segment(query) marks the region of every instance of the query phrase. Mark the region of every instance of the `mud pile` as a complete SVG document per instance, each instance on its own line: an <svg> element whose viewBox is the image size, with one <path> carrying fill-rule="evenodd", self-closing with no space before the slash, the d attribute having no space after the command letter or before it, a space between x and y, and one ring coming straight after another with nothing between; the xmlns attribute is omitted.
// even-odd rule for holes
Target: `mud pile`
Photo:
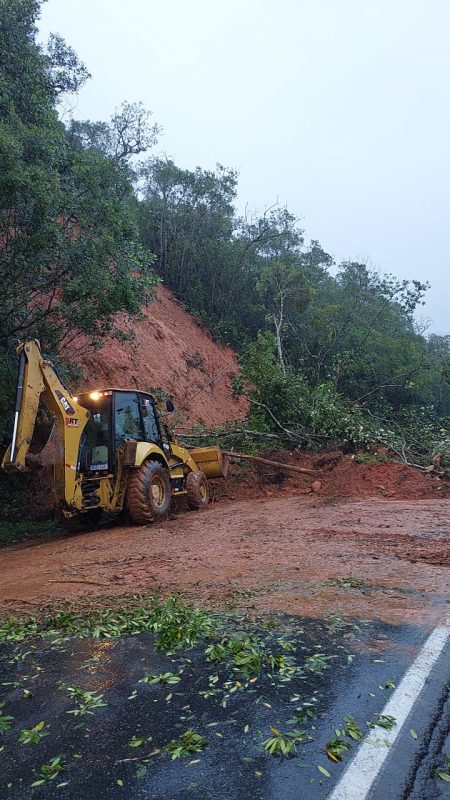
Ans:
<svg viewBox="0 0 450 800"><path fill-rule="evenodd" d="M122 318L120 325L125 334L133 330L135 335L132 341L121 342L110 338L100 351L73 358L82 367L85 378L78 391L102 387L114 387L146 390L158 387L173 396L177 410L186 424L200 423L210 427L229 421L245 418L247 411L247 401L242 398L234 398L230 376L239 372L235 351L215 343L209 330L184 309L167 288L160 286L158 290L156 300L143 310L144 320L137 322Z"/></svg>
<svg viewBox="0 0 450 800"><path fill-rule="evenodd" d="M450 482L434 474L429 474L395 461L365 461L365 456L345 455L339 451L317 454L313 454L302 451L278 451L266 456L272 460L287 463L317 471L316 476L293 473L260 464L231 463L228 479L214 482L214 500L226 500L249 499L259 497L275 497L285 494L315 494L318 501L333 501L345 498L352 499L371 497L418 500L445 497L450 497Z"/></svg>

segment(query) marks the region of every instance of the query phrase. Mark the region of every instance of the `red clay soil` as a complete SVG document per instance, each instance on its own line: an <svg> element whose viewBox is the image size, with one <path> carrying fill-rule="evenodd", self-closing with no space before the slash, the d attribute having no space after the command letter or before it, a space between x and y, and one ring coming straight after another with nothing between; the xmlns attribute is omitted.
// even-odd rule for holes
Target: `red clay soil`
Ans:
<svg viewBox="0 0 450 800"><path fill-rule="evenodd" d="M230 375L238 372L236 356L233 351L214 342L211 333L183 308L166 287L160 286L158 290L156 300L143 310L144 320L136 323L124 318L120 324L124 331L134 330L135 336L134 341L122 343L110 338L100 351L87 354L77 359L86 376L82 385L78 387L79 391L102 387L138 388L144 390L158 387L173 395L177 409L189 424L199 423L212 427L230 420L242 419L246 416L248 405L246 399L233 397Z"/></svg>
<svg viewBox="0 0 450 800"><path fill-rule="evenodd" d="M3 611L22 610L31 611L43 604L59 605L64 601L107 603L109 598L138 593L181 593L192 601L208 607L247 609L250 613L281 612L318 617L341 614L361 619L378 618L394 623L408 621L433 626L443 615L449 601L450 527L449 522L450 500L388 500L379 498L318 505L315 497L290 496L213 505L204 512L182 513L165 523L141 528L119 527L27 545L18 545L3 549L0 577L0 607ZM360 582L355 589L342 584L348 577Z"/></svg>
<svg viewBox="0 0 450 800"><path fill-rule="evenodd" d="M394 461L367 463L360 463L359 458L368 458L363 455L345 456L341 451L313 454L302 451L278 451L266 456L272 460L317 471L317 476L303 475L243 461L231 464L228 479L214 482L214 495L217 500L231 500L261 497L274 497L294 493L307 495L317 491L317 502L339 501L343 498L381 497L399 499L420 499L450 497L450 482L433 473L428 473Z"/></svg>

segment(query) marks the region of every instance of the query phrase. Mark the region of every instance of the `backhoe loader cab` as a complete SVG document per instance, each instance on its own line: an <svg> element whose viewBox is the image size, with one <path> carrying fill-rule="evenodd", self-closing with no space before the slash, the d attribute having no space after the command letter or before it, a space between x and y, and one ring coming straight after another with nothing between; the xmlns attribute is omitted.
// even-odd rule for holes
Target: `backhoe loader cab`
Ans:
<svg viewBox="0 0 450 800"><path fill-rule="evenodd" d="M64 387L51 363L42 356L38 341L32 340L18 346L19 368L12 442L3 459L2 466L8 472L32 471L42 466L53 465L55 506L64 521L89 525L98 520L103 511L113 515L126 509L132 521L138 524L145 524L167 515L173 496L184 495L190 508L203 509L209 502L208 478L222 477L227 474L228 462L217 446L187 450L162 430L155 401L152 395L145 392L113 388L99 389L74 396ZM46 444L42 446L39 418L39 409L43 404L54 423ZM173 410L173 405L168 401L168 411Z"/></svg>
<svg viewBox="0 0 450 800"><path fill-rule="evenodd" d="M135 391L127 391L115 389L104 389L80 394L75 398L78 404L89 411L90 415L81 438L78 469L82 475L107 474L116 467L116 452L126 439L154 444L164 449L163 436L154 398L151 394Z"/></svg>

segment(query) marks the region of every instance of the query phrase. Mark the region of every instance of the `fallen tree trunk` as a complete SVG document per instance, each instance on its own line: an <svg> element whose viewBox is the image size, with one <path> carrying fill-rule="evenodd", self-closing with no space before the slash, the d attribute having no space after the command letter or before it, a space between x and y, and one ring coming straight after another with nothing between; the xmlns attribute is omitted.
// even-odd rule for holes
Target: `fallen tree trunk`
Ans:
<svg viewBox="0 0 450 800"><path fill-rule="evenodd" d="M321 470L313 470L275 461L269 460L261 457L238 453L233 451L221 451L229 458L240 460L241 459L248 460L285 470L303 474L316 475L320 474Z"/></svg>

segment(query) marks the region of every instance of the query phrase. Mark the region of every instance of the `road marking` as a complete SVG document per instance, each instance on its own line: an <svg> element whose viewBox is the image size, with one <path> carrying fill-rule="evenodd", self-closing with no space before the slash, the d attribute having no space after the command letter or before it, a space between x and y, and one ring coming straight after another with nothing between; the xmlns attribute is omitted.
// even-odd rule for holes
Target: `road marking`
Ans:
<svg viewBox="0 0 450 800"><path fill-rule="evenodd" d="M400 733L432 669L450 637L450 617L446 623L434 629L426 641L414 662L408 670L382 711L383 715L391 715L396 718L397 724L392 730L374 729L365 738L373 739L378 738L392 745ZM373 783L390 752L390 746L377 747L364 741L338 783L326 800L367 800Z"/></svg>

